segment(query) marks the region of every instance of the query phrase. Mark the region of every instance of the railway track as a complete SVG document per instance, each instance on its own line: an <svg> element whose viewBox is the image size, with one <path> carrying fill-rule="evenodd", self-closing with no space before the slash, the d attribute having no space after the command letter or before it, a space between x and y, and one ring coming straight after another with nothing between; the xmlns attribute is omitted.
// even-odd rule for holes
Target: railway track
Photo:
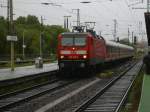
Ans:
<svg viewBox="0 0 150 112"><path fill-rule="evenodd" d="M37 83L43 83L48 82L49 84L49 82L54 80L55 79L56 79L58 72L59 71L56 70L48 72L34 74L32 75L20 77L12 79L6 80L4 80L0 81L0 97L4 94L8 93L9 92L13 92L18 91L19 88L23 88L23 86L27 87L31 86L30 87L35 85L36 84L37 86ZM9 89L12 88L14 89Z"/></svg>
<svg viewBox="0 0 150 112"><path fill-rule="evenodd" d="M58 90L65 87L70 84L75 83L73 82L78 82L74 80L70 81L62 81L55 79L54 80L50 80L52 81L48 83L44 83L41 85L42 84L38 85L37 85L31 88L28 88L14 92L4 95L0 96L0 111L12 110L10 109L19 106L17 105L22 105L24 103L33 100L31 99L35 99L44 95L48 93L50 93L50 94L57 90Z"/></svg>
<svg viewBox="0 0 150 112"><path fill-rule="evenodd" d="M51 81L40 83L42 84L39 84L29 87L17 90L13 91L14 92L9 92L5 94L0 95L0 100L4 98L6 98L14 95L28 91L33 90L31 89L36 89L36 88L50 84L54 83L55 82L60 81L56 78L52 79Z"/></svg>
<svg viewBox="0 0 150 112"><path fill-rule="evenodd" d="M130 67L120 75L119 76L115 78L105 86L92 97L84 102L80 105L77 105L73 107L73 112L119 112L120 109L126 98L131 87L133 83L135 78L136 78L137 74L134 74L134 71L140 70L141 64L142 63L138 63L137 65Z"/></svg>
<svg viewBox="0 0 150 112"><path fill-rule="evenodd" d="M23 102L32 100L33 99L41 96L45 94L50 93L56 90L64 87L77 81L73 80L67 81L56 80L49 83L50 84L45 84L34 86L33 88L29 88L22 90L12 93L0 96L0 111L4 111L12 107L14 107L19 104L23 103Z"/></svg>

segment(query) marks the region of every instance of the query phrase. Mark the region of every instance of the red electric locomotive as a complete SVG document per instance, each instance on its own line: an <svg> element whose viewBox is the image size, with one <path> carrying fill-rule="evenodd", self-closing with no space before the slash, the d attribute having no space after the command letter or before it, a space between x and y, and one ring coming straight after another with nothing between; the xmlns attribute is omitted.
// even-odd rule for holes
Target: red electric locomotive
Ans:
<svg viewBox="0 0 150 112"><path fill-rule="evenodd" d="M90 69L95 66L99 64L125 58L129 58L133 56L134 50L133 48L126 45L120 44L115 42L109 41L104 40L104 38L98 36L93 32L71 32L69 33L63 33L58 36L58 60L59 70L63 70L67 71L71 70L77 70L77 68L83 68Z"/></svg>

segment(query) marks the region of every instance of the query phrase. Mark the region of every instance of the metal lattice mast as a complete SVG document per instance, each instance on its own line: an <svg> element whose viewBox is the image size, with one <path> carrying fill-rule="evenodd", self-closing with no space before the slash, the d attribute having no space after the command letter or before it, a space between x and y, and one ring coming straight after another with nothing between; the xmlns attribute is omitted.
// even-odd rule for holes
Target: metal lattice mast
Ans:
<svg viewBox="0 0 150 112"><path fill-rule="evenodd" d="M77 11L77 26L80 26L80 9L72 9L75 10Z"/></svg>
<svg viewBox="0 0 150 112"><path fill-rule="evenodd" d="M147 12L150 12L150 0L147 0Z"/></svg>

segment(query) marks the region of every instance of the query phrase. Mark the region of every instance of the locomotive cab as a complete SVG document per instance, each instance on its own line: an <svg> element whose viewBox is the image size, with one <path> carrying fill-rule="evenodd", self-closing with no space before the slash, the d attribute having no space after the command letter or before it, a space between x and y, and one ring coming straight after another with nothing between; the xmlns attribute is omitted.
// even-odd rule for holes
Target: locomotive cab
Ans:
<svg viewBox="0 0 150 112"><path fill-rule="evenodd" d="M87 52L89 51L88 44L89 40L88 37L88 33L63 33L58 36L58 63L60 71L62 69L70 69L72 70L78 68L85 68L88 62L89 53Z"/></svg>

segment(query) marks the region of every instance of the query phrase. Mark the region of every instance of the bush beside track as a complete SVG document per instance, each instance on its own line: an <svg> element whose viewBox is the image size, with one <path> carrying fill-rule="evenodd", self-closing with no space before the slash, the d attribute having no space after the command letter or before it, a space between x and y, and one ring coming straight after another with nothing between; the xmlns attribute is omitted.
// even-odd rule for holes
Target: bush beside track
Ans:
<svg viewBox="0 0 150 112"><path fill-rule="evenodd" d="M16 67L27 66L34 65L35 64L35 60L33 60L29 59L31 60L26 60L16 61L15 63L16 65L15 64ZM0 61L0 70L2 68L6 68L10 67L10 61ZM43 62L46 63L51 63L55 61L56 61L56 56L55 58L49 59L44 59Z"/></svg>

